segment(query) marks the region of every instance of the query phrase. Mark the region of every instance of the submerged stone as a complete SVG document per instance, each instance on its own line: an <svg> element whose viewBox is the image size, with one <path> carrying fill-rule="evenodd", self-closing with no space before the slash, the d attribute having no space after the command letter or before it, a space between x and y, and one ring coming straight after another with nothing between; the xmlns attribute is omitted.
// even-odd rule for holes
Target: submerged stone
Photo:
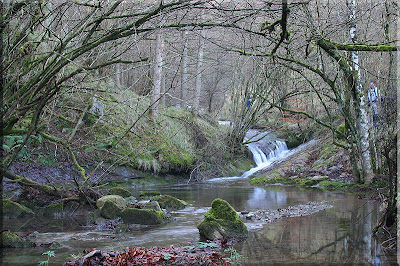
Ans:
<svg viewBox="0 0 400 266"><path fill-rule="evenodd" d="M236 238L240 240L246 238L248 235L248 231L246 226L241 219L237 213L230 204L226 201L218 198L213 201L211 207L212 207L204 216L204 220L197 226L199 230L200 236L204 237L207 239L211 240L223 238Z"/></svg>
<svg viewBox="0 0 400 266"><path fill-rule="evenodd" d="M13 233L7 231L3 231L0 235L0 247L3 248L19 248L34 247L35 243L29 239L25 238L24 238Z"/></svg>
<svg viewBox="0 0 400 266"><path fill-rule="evenodd" d="M151 198L151 201L157 201L159 204L161 208L169 210L177 210L184 209L188 204L184 201L169 195L159 195Z"/></svg>
<svg viewBox="0 0 400 266"><path fill-rule="evenodd" d="M119 187L114 187L109 190L109 195L118 195L125 198L132 196L131 192L126 189Z"/></svg>
<svg viewBox="0 0 400 266"><path fill-rule="evenodd" d="M126 208L122 210L120 215L124 222L124 223L131 224L153 225L163 223L167 218L164 212L160 211L157 211L153 209L142 209L130 208Z"/></svg>
<svg viewBox="0 0 400 266"><path fill-rule="evenodd" d="M16 202L14 202L8 199L2 199L1 202L2 214L10 218L19 218L24 216L33 215L34 215L34 212L30 209Z"/></svg>

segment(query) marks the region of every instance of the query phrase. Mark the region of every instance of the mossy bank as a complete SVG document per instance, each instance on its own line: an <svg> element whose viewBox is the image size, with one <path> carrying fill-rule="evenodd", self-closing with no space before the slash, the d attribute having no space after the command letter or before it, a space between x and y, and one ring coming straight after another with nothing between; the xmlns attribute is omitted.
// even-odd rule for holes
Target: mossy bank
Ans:
<svg viewBox="0 0 400 266"><path fill-rule="evenodd" d="M101 84L102 92L98 92L93 98L82 92L62 95L52 111L52 117L40 133L32 136L17 157L11 168L12 172L42 183L47 183L46 177L53 183L74 184L73 175L79 182L87 178L89 183L103 184L113 180L133 180L139 185L153 184L165 182L181 182L173 176L178 176L191 181L224 175L235 175L251 168L252 164L251 155L246 147L231 147L228 128L219 125L215 119L203 114L196 114L183 108L161 106L159 115L155 118L148 110L150 101L131 91L125 91L121 98L121 91L111 89L105 84ZM5 150L10 152L24 141L24 135L4 137ZM89 111L94 102L102 107L101 115ZM21 120L17 127L23 131L29 123ZM43 177L37 176L34 172L41 172ZM56 175L62 178L52 178Z"/></svg>

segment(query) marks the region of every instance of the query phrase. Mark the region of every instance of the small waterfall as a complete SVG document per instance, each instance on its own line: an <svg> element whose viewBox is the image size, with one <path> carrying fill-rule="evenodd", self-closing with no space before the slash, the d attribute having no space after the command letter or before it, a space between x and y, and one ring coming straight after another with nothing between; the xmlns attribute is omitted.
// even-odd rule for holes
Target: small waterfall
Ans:
<svg viewBox="0 0 400 266"><path fill-rule="evenodd" d="M267 159L268 161L272 161L277 159L278 158L282 157L282 155L287 153L288 151L288 149L286 143L287 142L276 140L275 145L275 149L274 149L268 154Z"/></svg>
<svg viewBox="0 0 400 266"><path fill-rule="evenodd" d="M262 164L266 162L267 162L268 158L267 157L263 152L261 149L256 146L252 146L248 148L251 150L251 151L253 155L253 159L255 162L257 166Z"/></svg>
<svg viewBox="0 0 400 266"><path fill-rule="evenodd" d="M213 182L220 182L226 180L241 178L246 178L270 165L273 162L278 159L285 157L289 152L286 143L269 132L261 132L258 130L250 129L247 133L245 137L245 141L250 141L250 143L246 144L252 153L254 162L256 163L256 167L252 168L244 173L240 176L232 177L226 177L209 179L208 181Z"/></svg>
<svg viewBox="0 0 400 266"><path fill-rule="evenodd" d="M248 144L247 145L253 155L253 159L257 166L244 173L241 177L248 177L258 171L270 165L274 161L285 156L289 151L285 142L279 139L274 135L267 132L260 132L256 130L249 130L245 137L245 141L255 141Z"/></svg>
<svg viewBox="0 0 400 266"><path fill-rule="evenodd" d="M249 141L253 140L257 142L251 142L247 145L253 155L253 159L257 166L269 163L285 155L289 151L285 142L279 139L274 135L267 132L263 132L261 133L255 130L250 130L246 136L245 141Z"/></svg>

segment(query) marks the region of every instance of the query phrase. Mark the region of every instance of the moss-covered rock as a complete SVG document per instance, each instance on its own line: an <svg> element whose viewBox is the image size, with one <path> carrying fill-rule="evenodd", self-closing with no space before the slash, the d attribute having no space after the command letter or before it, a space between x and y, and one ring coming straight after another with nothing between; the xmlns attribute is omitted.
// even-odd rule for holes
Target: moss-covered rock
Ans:
<svg viewBox="0 0 400 266"><path fill-rule="evenodd" d="M86 223L87 225L94 224L95 224L97 219L99 218L101 214L100 213L100 209L96 209L96 210L88 212L87 216L86 217Z"/></svg>
<svg viewBox="0 0 400 266"><path fill-rule="evenodd" d="M122 197L118 195L106 195L97 200L96 205L99 209L101 209L105 203L105 202L110 201L114 203L119 208L126 208L128 205L126 200Z"/></svg>
<svg viewBox="0 0 400 266"><path fill-rule="evenodd" d="M155 196L151 198L151 201L157 201L159 204L161 208L169 210L178 210L183 209L188 205L185 201L181 200L169 195L158 195L160 196Z"/></svg>
<svg viewBox="0 0 400 266"><path fill-rule="evenodd" d="M143 192L139 195L139 199L144 200L152 198L152 197L161 195L161 193L160 192L156 192L150 191L148 192Z"/></svg>
<svg viewBox="0 0 400 266"><path fill-rule="evenodd" d="M153 209L157 211L162 211L160 206L158 202L156 201L147 201L143 203L142 202L143 209Z"/></svg>
<svg viewBox="0 0 400 266"><path fill-rule="evenodd" d="M14 202L8 199L4 199L2 200L1 201L1 206L3 213L4 216L11 218L19 218L24 216L33 215L34 215L34 212L30 209L16 202Z"/></svg>
<svg viewBox="0 0 400 266"><path fill-rule="evenodd" d="M124 222L124 223L131 224L153 225L163 223L167 218L164 212L160 211L157 211L153 209L142 209L130 208L126 208L122 210L120 215Z"/></svg>
<svg viewBox="0 0 400 266"><path fill-rule="evenodd" d="M54 203L49 205L45 207L42 213L46 216L62 216L63 210L63 203L59 202L60 203Z"/></svg>
<svg viewBox="0 0 400 266"><path fill-rule="evenodd" d="M124 198L128 204L129 205L135 205L137 202L136 198L132 196L128 196L130 197Z"/></svg>
<svg viewBox="0 0 400 266"><path fill-rule="evenodd" d="M110 200L107 200L103 205L100 210L101 216L108 219L114 219L120 216L120 214L123 208L119 207L117 204Z"/></svg>
<svg viewBox="0 0 400 266"><path fill-rule="evenodd" d="M110 195L118 195L125 198L132 196L131 192L126 189L119 187L114 187L110 189L108 193Z"/></svg>
<svg viewBox="0 0 400 266"><path fill-rule="evenodd" d="M197 226L199 230L200 236L204 237L207 239L212 240L220 238L232 238L243 239L247 237L248 231L246 226L236 212L227 201L218 198L213 201L211 205L211 209L204 215L204 220Z"/></svg>
<svg viewBox="0 0 400 266"><path fill-rule="evenodd" d="M7 231L3 231L0 235L0 247L3 248L19 248L34 247L35 243L29 239L25 238L24 238L13 233Z"/></svg>

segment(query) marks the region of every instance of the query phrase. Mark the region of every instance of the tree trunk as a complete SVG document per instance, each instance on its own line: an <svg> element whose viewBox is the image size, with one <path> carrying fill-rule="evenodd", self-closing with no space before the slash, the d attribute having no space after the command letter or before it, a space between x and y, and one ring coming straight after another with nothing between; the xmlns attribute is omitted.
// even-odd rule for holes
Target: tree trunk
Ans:
<svg viewBox="0 0 400 266"><path fill-rule="evenodd" d="M371 183L373 178L373 174L371 162L369 139L369 122L368 118L367 109L368 108L365 95L361 81L361 72L359 66L359 56L358 51L351 52L352 58L351 66L353 71L354 82L354 86L353 84L355 99L356 123L358 134L359 132L357 144L361 163L361 175L364 183ZM356 0L349 0L348 5L350 13L350 35L353 43L356 44L357 43L356 16Z"/></svg>
<svg viewBox="0 0 400 266"><path fill-rule="evenodd" d="M204 46L204 38L200 36L199 46L198 57L196 73L196 81L194 103L193 107L196 114L199 112L200 106L200 100L202 85L202 71L203 71L202 67L204 51L203 52Z"/></svg>
<svg viewBox="0 0 400 266"><path fill-rule="evenodd" d="M119 90L121 87L121 71L120 64L118 63L116 64L115 65L115 78L116 86Z"/></svg>
<svg viewBox="0 0 400 266"><path fill-rule="evenodd" d="M162 81L163 73L163 54L164 42L162 33L161 29L157 31L156 42L156 55L154 69L154 79L152 95L152 113L153 117L158 117L159 111L159 106L161 94Z"/></svg>
<svg viewBox="0 0 400 266"><path fill-rule="evenodd" d="M184 40L182 57L181 76L181 106L185 106L187 97L188 89L188 37L187 39L188 33L189 32L185 31L184 36Z"/></svg>

